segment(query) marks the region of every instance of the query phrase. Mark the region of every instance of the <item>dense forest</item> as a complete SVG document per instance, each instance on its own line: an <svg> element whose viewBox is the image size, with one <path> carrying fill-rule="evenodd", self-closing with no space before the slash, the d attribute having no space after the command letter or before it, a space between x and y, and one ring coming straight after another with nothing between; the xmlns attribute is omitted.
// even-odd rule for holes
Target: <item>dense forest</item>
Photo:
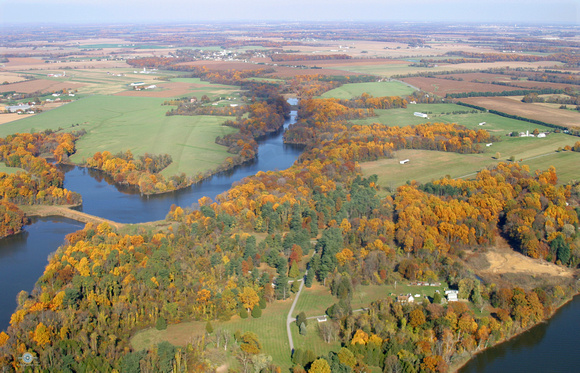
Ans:
<svg viewBox="0 0 580 373"><path fill-rule="evenodd" d="M23 212L16 205L56 204L63 205L77 205L81 203L81 196L77 193L67 190L63 188L64 174L52 164L46 161L46 157L54 158L59 162L65 161L69 156L75 152L75 141L83 133L66 133L47 131L43 133L27 134L14 134L0 140L0 161L4 162L7 166L15 168L19 171L12 173L0 173L0 201L3 218L0 227L0 237L18 233L26 222Z"/></svg>
<svg viewBox="0 0 580 373"><path fill-rule="evenodd" d="M407 103L399 99L363 97L350 101L310 99L301 100L298 121L286 134L286 141L308 145L299 160L288 170L260 173L244 180L216 199L201 198L197 211L174 207L167 214L168 228L161 231L118 232L105 223L67 235L66 244L56 251L31 294L21 292L7 332L0 332L0 364L16 371L21 353L33 351L41 366L62 371L143 372L213 371L220 362L212 360L209 346L226 342L225 349L239 360L242 371L281 371L276 362L264 358L257 335L248 333L226 336L216 332L205 338L194 339L183 349L164 342L145 351L133 351L128 340L139 329L193 320L228 320L233 317L260 317L261 309L291 294L288 277L296 275L297 263L308 261L305 287L316 281L327 287L337 300L327 311L331 321L319 330L324 341L341 341L341 351L317 357L312 351L296 350L292 357L294 372L362 372L372 365L386 372L445 372L464 353L473 353L512 336L545 318L575 289L550 285L527 290L509 283L491 284L482 282L461 262L464 249L485 250L499 233L508 237L515 249L533 258L541 258L562 265L576 266L580 261L578 236L580 185L559 186L554 169L533 173L518 164L503 164L481 171L474 180L440 179L427 184L409 183L381 199L376 177L362 178L358 162L393 157L393 150L411 148L475 154L492 136L485 130L473 131L458 125L437 123L403 127L381 125L354 126L347 120L371 115L374 107L401 107ZM366 312L353 314L350 299L360 284L385 284L406 281L445 281L478 308L491 310L488 316L478 316L467 302L445 303L437 296L420 304L401 304L389 297L372 304ZM288 108L275 97L249 106L249 118L228 125L238 126L242 137L220 141L234 142L249 152L254 138L279 126Z"/></svg>

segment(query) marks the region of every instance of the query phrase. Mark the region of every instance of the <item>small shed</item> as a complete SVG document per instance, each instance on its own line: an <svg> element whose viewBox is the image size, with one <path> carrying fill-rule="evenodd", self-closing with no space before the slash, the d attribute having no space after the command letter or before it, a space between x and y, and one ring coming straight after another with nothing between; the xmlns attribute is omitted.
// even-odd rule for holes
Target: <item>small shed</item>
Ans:
<svg viewBox="0 0 580 373"><path fill-rule="evenodd" d="M486 147L489 147L493 145L493 143L488 143L487 142Z"/></svg>
<svg viewBox="0 0 580 373"><path fill-rule="evenodd" d="M400 162L401 166L402 165L407 163L411 160L407 159L406 159L401 161Z"/></svg>
<svg viewBox="0 0 580 373"><path fill-rule="evenodd" d="M424 113L418 112L414 112L414 115L418 117L427 118L428 118L428 115Z"/></svg>
<svg viewBox="0 0 580 373"><path fill-rule="evenodd" d="M482 126L486 124L486 122L481 122L477 125Z"/></svg>
<svg viewBox="0 0 580 373"><path fill-rule="evenodd" d="M319 316L316 318L318 323L325 322L327 321L327 316L325 315L323 316Z"/></svg>

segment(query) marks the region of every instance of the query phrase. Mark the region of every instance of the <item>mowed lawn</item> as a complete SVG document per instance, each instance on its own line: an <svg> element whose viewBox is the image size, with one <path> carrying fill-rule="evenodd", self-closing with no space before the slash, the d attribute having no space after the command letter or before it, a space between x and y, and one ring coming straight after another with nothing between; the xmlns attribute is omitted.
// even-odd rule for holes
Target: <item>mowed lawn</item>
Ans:
<svg viewBox="0 0 580 373"><path fill-rule="evenodd" d="M415 90L402 83L398 82L370 82L368 83L361 83L345 84L335 89L328 91L321 95L322 98L329 98L348 99L356 97L360 97L364 92L375 97L390 96L406 96L412 94Z"/></svg>
<svg viewBox="0 0 580 373"><path fill-rule="evenodd" d="M173 157L173 163L163 172L166 176L183 172L190 176L216 168L220 164L230 155L226 148L215 143L215 137L235 132L233 128L220 125L232 117L214 116L166 116L165 112L172 107L160 105L166 100L162 98L112 96L92 96L71 103L50 111L0 126L0 138L12 133L39 131L62 128L68 131L84 129L88 132L77 143L77 153L70 159L78 164L98 151L109 151L113 153L130 150L136 155L147 153L159 154L168 153Z"/></svg>
<svg viewBox="0 0 580 373"><path fill-rule="evenodd" d="M287 371L291 366L291 357L289 343L286 328L286 319L293 300L293 296L285 301L277 301L267 306L260 318L254 318L250 316L246 319L242 319L238 316L234 316L230 321L225 322L211 321L214 330L222 329L228 331L233 338L234 333L239 330L242 334L249 331L257 334L262 347L262 352L271 356L276 364L282 367L282 371ZM205 334L205 322L186 322L181 324L168 325L167 329L160 331L154 328L147 329L139 332L131 338L131 344L135 350L140 350L163 341L167 341L177 346L185 346L192 336Z"/></svg>

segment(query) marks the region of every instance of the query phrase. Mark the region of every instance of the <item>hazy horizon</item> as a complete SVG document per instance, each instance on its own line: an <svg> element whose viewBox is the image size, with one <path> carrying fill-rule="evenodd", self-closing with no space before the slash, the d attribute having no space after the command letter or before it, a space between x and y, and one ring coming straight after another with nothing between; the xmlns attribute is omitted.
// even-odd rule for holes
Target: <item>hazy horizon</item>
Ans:
<svg viewBox="0 0 580 373"><path fill-rule="evenodd" d="M355 2L344 0L298 0L294 1L264 0L217 0L211 3L197 0L168 0L161 2L149 0L126 0L122 2L110 0L102 0L98 2L83 0L54 0L50 2L38 0L21 0L17 2L4 0L0 0L0 25L61 24L151 23L248 22L342 21L383 22L435 22L537 24L565 24L578 25L580 17L580 1L560 0L554 2L531 0L486 1L464 0L409 0L405 2L386 0L362 0Z"/></svg>

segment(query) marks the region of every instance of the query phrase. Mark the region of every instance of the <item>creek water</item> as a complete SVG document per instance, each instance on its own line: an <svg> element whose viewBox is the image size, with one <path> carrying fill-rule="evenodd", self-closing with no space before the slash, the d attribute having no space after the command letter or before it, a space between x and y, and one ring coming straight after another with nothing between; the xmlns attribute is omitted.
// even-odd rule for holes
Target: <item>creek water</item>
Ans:
<svg viewBox="0 0 580 373"><path fill-rule="evenodd" d="M143 196L129 188L120 188L107 182L107 178L101 173L78 167L64 167L65 175L64 187L81 194L83 198L81 211L122 223L138 223L164 219L172 204L189 207L196 203L202 196L213 198L231 188L232 184L260 171L281 170L289 168L301 154L303 148L283 143L283 130L258 141L259 146L256 160L238 167L233 170L215 175L209 179L184 189L170 193L147 197ZM64 243L65 236L84 227L83 223L61 218L33 219L31 225L25 227L24 232L17 235L0 240L0 330L4 330L8 327L10 318L17 305L16 297L21 290L30 292L46 268L48 256ZM284 129L296 122L297 112L292 110L290 118L284 123ZM288 100L295 105L297 101Z"/></svg>

